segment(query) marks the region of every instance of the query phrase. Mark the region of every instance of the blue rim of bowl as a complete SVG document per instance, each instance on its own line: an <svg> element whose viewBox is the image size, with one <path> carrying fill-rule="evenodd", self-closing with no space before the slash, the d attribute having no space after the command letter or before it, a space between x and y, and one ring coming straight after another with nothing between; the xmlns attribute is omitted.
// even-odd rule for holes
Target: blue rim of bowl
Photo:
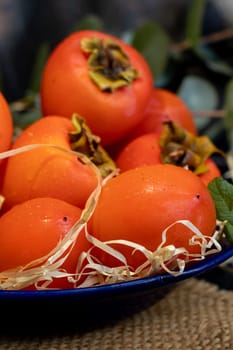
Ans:
<svg viewBox="0 0 233 350"><path fill-rule="evenodd" d="M184 272L177 276L166 273L132 280L129 281L83 288L56 290L0 290L0 300L12 299L21 301L28 299L35 298L40 300L52 298L68 297L79 298L86 297L98 294L98 296L112 296L124 293L132 292L137 293L162 287L193 277L197 276L218 266L232 257L233 257L233 247L227 247L220 252L209 256L202 261L194 263L185 269Z"/></svg>

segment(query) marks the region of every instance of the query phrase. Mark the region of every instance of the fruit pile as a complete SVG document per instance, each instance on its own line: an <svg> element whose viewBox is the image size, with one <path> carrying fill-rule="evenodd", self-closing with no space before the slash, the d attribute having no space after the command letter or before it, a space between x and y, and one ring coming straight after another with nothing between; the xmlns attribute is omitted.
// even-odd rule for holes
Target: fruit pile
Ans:
<svg viewBox="0 0 233 350"><path fill-rule="evenodd" d="M147 63L138 51L119 39L108 34L94 31L80 31L70 35L57 46L50 55L43 70L40 93L41 117L23 130L17 137L13 139L13 122L9 106L4 96L0 93L0 160L0 192L1 196L0 227L0 289L71 288L141 277L154 273L182 273L186 263L195 259L202 259L207 252L221 250L217 238L219 233L216 229L217 214L214 202L207 187L210 182L222 174L211 158L213 153L224 154L205 136L199 135L191 112L181 99L172 92L154 87L152 74Z"/></svg>

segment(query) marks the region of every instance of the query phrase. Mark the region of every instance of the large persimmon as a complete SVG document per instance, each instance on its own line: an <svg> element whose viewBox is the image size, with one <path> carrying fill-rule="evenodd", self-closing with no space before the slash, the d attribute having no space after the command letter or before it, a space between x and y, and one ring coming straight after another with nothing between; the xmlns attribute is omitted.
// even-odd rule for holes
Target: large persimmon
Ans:
<svg viewBox="0 0 233 350"><path fill-rule="evenodd" d="M40 93L43 115L49 115L53 114L65 116L70 118L73 113L78 113L82 115L94 133L101 137L103 145L111 144L124 136L142 120L153 89L153 77L148 64L140 53L134 48L118 38L106 33L90 30L84 30L71 34L58 44L50 55L42 73Z"/></svg>
<svg viewBox="0 0 233 350"><path fill-rule="evenodd" d="M215 230L216 220L216 214L214 202L207 188L199 178L189 170L169 164L161 164L157 165L144 166L129 170L108 181L103 188L97 206L89 223L89 229L90 233L101 241L118 240L127 240L132 241L141 245L152 251L156 250L162 241L162 232L170 225L179 220L188 220L194 225L206 236L212 236ZM201 249L199 244L191 245L190 240L194 235L193 231L177 222L167 233L166 245L173 245L178 248L183 247L190 253L200 253ZM117 249L125 255L132 266L137 266L142 257L137 254L130 254L128 249L125 246L117 245ZM112 263L104 253L100 252L100 258L105 260L107 264Z"/></svg>

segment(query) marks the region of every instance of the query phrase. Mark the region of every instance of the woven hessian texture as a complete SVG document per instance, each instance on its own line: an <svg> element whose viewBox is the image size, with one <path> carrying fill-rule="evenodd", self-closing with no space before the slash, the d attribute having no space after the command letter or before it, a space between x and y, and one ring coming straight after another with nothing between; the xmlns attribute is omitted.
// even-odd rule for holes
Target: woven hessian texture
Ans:
<svg viewBox="0 0 233 350"><path fill-rule="evenodd" d="M18 336L12 337L1 336L0 341L0 349L13 350L48 350L66 350L70 349L79 350L171 350L233 350L233 291L219 290L217 286L208 282L192 278L179 284L172 292L159 302L140 312L120 321L113 325L82 333L74 332L70 334L56 335L52 335L44 337L27 336L22 337Z"/></svg>

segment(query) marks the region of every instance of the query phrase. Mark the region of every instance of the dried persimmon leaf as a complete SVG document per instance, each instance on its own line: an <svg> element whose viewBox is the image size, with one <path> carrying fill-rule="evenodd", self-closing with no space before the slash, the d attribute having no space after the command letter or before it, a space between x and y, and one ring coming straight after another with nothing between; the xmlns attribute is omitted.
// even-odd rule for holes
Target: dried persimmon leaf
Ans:
<svg viewBox="0 0 233 350"><path fill-rule="evenodd" d="M162 152L161 153L162 163L168 163L188 168L196 174L199 175L208 171L208 168L205 163L208 158L214 153L218 153L225 157L224 152L215 146L209 138L205 135L201 136L197 136L188 131L180 126L176 123L172 121L166 121L164 125L159 141Z"/></svg>

